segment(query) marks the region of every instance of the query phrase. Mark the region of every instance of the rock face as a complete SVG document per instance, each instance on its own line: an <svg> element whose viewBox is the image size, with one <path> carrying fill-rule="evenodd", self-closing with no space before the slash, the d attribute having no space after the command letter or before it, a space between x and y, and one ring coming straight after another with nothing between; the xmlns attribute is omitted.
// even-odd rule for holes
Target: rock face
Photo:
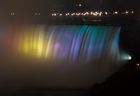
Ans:
<svg viewBox="0 0 140 96"><path fill-rule="evenodd" d="M107 96L105 95L114 96L125 96L123 95L131 96L135 96L139 93L140 87L139 89L140 83L139 84L140 76L140 71L139 67L136 67L134 62L128 62L130 63L126 63L128 64L124 66L123 71L118 72L109 77L106 81L101 84L96 84L92 87L89 88L88 91L89 94L95 96Z"/></svg>

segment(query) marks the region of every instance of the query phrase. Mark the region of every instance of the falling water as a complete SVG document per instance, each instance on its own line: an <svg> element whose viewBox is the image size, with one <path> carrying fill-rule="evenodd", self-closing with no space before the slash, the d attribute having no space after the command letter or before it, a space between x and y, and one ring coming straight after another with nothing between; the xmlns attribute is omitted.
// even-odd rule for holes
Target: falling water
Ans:
<svg viewBox="0 0 140 96"><path fill-rule="evenodd" d="M81 25L13 25L8 27L2 32L0 37L1 39L1 50L3 61L3 70L14 70L12 71L8 71L11 77L6 77L11 79L14 74L16 79L12 79L13 82L17 82L26 85L30 85L52 87L57 87L80 88L86 88L90 86L95 83L103 82L106 78L116 71L117 67L119 66L117 62L117 58L119 54L119 47L118 45L119 35L121 27L113 26L103 26ZM25 81L21 79L26 78ZM11 67L7 68L7 65ZM4 64L7 64L5 67ZM8 61L5 60L10 60Z"/></svg>

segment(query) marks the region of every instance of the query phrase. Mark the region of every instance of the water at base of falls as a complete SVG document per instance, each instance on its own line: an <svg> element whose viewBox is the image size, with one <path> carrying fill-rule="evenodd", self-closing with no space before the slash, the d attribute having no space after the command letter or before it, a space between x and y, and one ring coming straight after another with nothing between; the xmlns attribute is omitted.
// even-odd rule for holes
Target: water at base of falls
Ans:
<svg viewBox="0 0 140 96"><path fill-rule="evenodd" d="M119 49L118 43L120 31L121 27L113 26L102 26L80 25L13 25L7 27L1 34L0 38L1 40L0 44L1 48L1 53L2 63L1 67L4 72L0 74L5 74L4 78L5 77L14 82L20 83L24 85L45 86L50 87L55 87L78 88L86 88L90 86L95 83L101 82L113 73L115 72L118 66L117 60Z"/></svg>

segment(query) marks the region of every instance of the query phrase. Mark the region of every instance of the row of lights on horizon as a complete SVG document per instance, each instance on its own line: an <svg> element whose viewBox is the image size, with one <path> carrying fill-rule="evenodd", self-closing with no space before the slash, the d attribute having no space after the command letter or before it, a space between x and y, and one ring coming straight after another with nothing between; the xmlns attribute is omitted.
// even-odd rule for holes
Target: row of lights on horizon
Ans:
<svg viewBox="0 0 140 96"><path fill-rule="evenodd" d="M96 12L95 13L93 12L90 13L88 12L84 13L71 13L71 17L72 16L77 15L78 16L83 15L83 16L91 14L92 15L97 16L97 15L101 16L102 12L98 12L100 13ZM70 14L68 13L66 13L65 16L69 16ZM52 16L53 16L53 15L52 14Z"/></svg>
<svg viewBox="0 0 140 96"><path fill-rule="evenodd" d="M71 13L66 13L65 16L75 16L73 15L79 16L83 16L90 15L97 16L101 16L102 14L102 12L92 12L88 13L90 12L87 12L83 13L73 13L69 14ZM64 14L60 13L61 14L57 13L53 13L52 16L58 16L56 15L62 16ZM129 14L129 11L124 11L126 12L122 12L121 14ZM39 13L35 13L36 16L42 15ZM116 12L113 12L113 14L118 14L118 11L114 11ZM10 13L10 15L15 15L14 11L13 13ZM108 12L105 12L105 15L108 15ZM131 13L134 13L134 11L131 11Z"/></svg>
<svg viewBox="0 0 140 96"><path fill-rule="evenodd" d="M56 4L53 6L57 7L62 6L63 7L65 5L61 4L63 5ZM83 5L79 3L80 4L76 4L76 6L81 7Z"/></svg>
<svg viewBox="0 0 140 96"><path fill-rule="evenodd" d="M90 12L86 12L84 13L66 13L65 16L83 16L90 15L97 16L101 16L103 12L92 12L88 13ZM62 16L62 13L58 14L60 13L53 13L52 16ZM121 12L121 14L129 14L129 13L129 11L124 11L126 12ZM113 12L113 14L118 14L118 11L114 11L116 12ZM108 15L110 13L106 12L105 11L105 15ZM133 14L135 12L133 11L130 12L131 13Z"/></svg>
<svg viewBox="0 0 140 96"><path fill-rule="evenodd" d="M38 13L35 13L35 15L39 15L38 16L42 14ZM15 13L10 13L10 15L15 15Z"/></svg>
<svg viewBox="0 0 140 96"><path fill-rule="evenodd" d="M129 14L129 11L124 11L126 12L121 12L121 14ZM118 12L116 11L114 12L112 13L114 14L118 14ZM134 12L135 11L131 11L132 15Z"/></svg>

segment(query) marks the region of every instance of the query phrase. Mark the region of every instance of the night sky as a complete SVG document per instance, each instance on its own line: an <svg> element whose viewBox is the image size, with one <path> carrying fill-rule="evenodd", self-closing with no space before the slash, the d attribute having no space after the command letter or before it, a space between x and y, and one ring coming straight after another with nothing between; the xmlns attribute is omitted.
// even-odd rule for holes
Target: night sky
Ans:
<svg viewBox="0 0 140 96"><path fill-rule="evenodd" d="M40 10L38 11L47 10L51 10L52 7L54 7L54 5L61 4L59 5L63 4L65 6L69 6L74 7L75 5L76 4L81 3L83 5L84 9L94 8L95 9L107 9L109 10L113 8L114 9L124 10L125 9L136 9L140 6L138 6L140 2L140 1L136 0L112 0L114 1L110 0L0 0L0 7L1 11L7 12L8 10L8 12L13 11L21 12L28 11L33 11Z"/></svg>

